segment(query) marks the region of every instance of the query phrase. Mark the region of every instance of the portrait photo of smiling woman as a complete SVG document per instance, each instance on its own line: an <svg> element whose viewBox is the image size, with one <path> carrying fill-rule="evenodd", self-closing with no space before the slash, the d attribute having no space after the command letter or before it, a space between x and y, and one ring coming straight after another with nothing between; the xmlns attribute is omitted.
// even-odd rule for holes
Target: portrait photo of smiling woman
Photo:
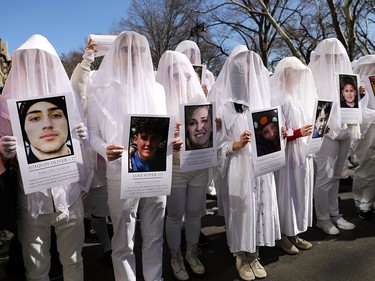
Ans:
<svg viewBox="0 0 375 281"><path fill-rule="evenodd" d="M74 154L70 134L65 98L62 96L58 97L54 97L18 102L18 110L23 138L28 164Z"/></svg>
<svg viewBox="0 0 375 281"><path fill-rule="evenodd" d="M213 126L212 121L212 104L206 105L185 106L185 116L186 138L185 142L186 146L186 150L193 150L198 149L209 148L213 146L212 133Z"/></svg>

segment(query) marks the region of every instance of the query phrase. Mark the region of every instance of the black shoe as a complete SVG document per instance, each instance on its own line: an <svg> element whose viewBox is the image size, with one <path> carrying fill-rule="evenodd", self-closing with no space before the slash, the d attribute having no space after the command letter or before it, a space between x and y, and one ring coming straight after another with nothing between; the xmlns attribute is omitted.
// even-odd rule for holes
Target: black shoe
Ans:
<svg viewBox="0 0 375 281"><path fill-rule="evenodd" d="M369 210L362 210L358 208L357 207L357 211L359 218L360 218L364 220L370 220L372 212Z"/></svg>
<svg viewBox="0 0 375 281"><path fill-rule="evenodd" d="M198 246L203 247L207 246L209 245L209 241L207 237L204 233L200 232L200 238L199 236Z"/></svg>

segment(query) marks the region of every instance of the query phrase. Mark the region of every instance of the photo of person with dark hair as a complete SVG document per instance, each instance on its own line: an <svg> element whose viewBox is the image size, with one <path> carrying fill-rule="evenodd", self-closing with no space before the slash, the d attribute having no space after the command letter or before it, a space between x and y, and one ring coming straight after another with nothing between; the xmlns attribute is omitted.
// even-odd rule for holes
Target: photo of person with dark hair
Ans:
<svg viewBox="0 0 375 281"><path fill-rule="evenodd" d="M340 84L340 104L341 108L358 108L358 89L357 85L358 85L357 81L356 76L348 75L341 75L339 76Z"/></svg>
<svg viewBox="0 0 375 281"><path fill-rule="evenodd" d="M314 124L314 128L312 138L318 138L323 137L324 133L325 133L328 121L332 106L332 102L320 101L318 101L317 109L316 114L316 119Z"/></svg>
<svg viewBox="0 0 375 281"><path fill-rule="evenodd" d="M131 164L129 167L129 172L141 172L164 171L166 170L166 143L168 135L169 125L169 118L155 117L131 117L131 131L129 145L129 156L131 159Z"/></svg>
<svg viewBox="0 0 375 281"><path fill-rule="evenodd" d="M375 75L371 76L369 76L369 80L374 96L375 94Z"/></svg>
<svg viewBox="0 0 375 281"><path fill-rule="evenodd" d="M276 152L281 150L280 135L279 129L278 110L270 110L262 112L253 113L253 121L255 134L257 153L258 157L270 154L271 153Z"/></svg>
<svg viewBox="0 0 375 281"><path fill-rule="evenodd" d="M203 78L202 79L203 75L202 77L203 73L202 74L203 70L203 66L201 65L193 65L194 70L197 76L200 83L202 84L202 80Z"/></svg>
<svg viewBox="0 0 375 281"><path fill-rule="evenodd" d="M196 106L185 106L185 119L186 133L185 138L186 150L192 150L199 149L208 148L213 146L212 133L213 128L212 121L212 105L200 105Z"/></svg>
<svg viewBox="0 0 375 281"><path fill-rule="evenodd" d="M28 164L30 164L45 160L74 154L70 134L65 98L63 96L59 97L55 97L18 102L18 110Z"/></svg>

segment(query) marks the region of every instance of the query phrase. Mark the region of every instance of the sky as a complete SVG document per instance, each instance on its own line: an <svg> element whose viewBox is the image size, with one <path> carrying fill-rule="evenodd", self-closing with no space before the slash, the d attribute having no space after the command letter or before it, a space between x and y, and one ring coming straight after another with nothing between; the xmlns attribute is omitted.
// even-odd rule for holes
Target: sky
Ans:
<svg viewBox="0 0 375 281"><path fill-rule="evenodd" d="M43 0L2 0L0 18L0 38L8 43L8 50L10 55L33 34L41 34L49 40L59 55L66 54L74 50L83 50L89 34L109 34L112 26L119 22L121 18L125 18L130 4L131 0Z"/></svg>

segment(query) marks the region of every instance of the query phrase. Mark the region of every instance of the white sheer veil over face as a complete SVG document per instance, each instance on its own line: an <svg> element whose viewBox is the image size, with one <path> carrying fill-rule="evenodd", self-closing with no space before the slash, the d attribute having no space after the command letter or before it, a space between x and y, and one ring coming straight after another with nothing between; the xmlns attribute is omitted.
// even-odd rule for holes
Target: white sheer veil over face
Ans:
<svg viewBox="0 0 375 281"><path fill-rule="evenodd" d="M259 55L252 51L245 51L239 53L228 61L228 74L223 89L224 102L229 101L247 106L252 110L256 110L265 108L271 106L269 80L269 73L263 64L262 60Z"/></svg>
<svg viewBox="0 0 375 281"><path fill-rule="evenodd" d="M0 105L0 113L2 118L9 119L6 99L25 99L29 98L63 94L72 96L74 108L72 111L76 114L72 118L76 122L71 129L72 130L77 123L82 122L82 111L76 98L69 79L61 62L54 48L46 38L40 35L32 35L29 39L14 52L12 56L12 66L5 85ZM78 197L80 192L80 187L78 183L74 183L69 185L60 185L52 188L54 200L54 205L57 210L69 215L67 200L68 195L71 189ZM47 191L31 193L27 197L28 211L33 217L37 217L41 212L45 204L51 200L44 200L48 194L49 190ZM87 159L83 159L86 181L90 179L91 166ZM82 145L82 149L86 146L86 142Z"/></svg>
<svg viewBox="0 0 375 281"><path fill-rule="evenodd" d="M228 62L236 55L241 52L248 51L248 48L244 45L239 45L234 48L225 62L213 86L209 93L208 98L209 102L215 102L217 107L219 108L223 103L223 88L226 82L227 77L228 73Z"/></svg>
<svg viewBox="0 0 375 281"><path fill-rule="evenodd" d="M318 99L330 100L334 102L331 112L329 125L330 129L329 135L334 139L341 130L341 122L338 79L338 73L349 74L353 74L353 73L350 61L344 46L337 38L330 38L324 40L319 43L311 54L310 62L308 66L311 70L314 77L315 86L317 90Z"/></svg>
<svg viewBox="0 0 375 281"><path fill-rule="evenodd" d="M363 107L367 107L373 110L375 110L375 100L372 88L368 88L368 84L366 80L367 80L369 75L374 75L375 77L375 55L366 55L353 62L352 61L353 71L354 73L359 74L361 82L361 85L365 85L366 87L366 95L362 99L361 101L363 105Z"/></svg>
<svg viewBox="0 0 375 281"><path fill-rule="evenodd" d="M7 104L5 100L10 99L25 99L34 97L60 94L67 93L73 93L70 81L60 60L55 50L49 41L44 37L40 35L32 35L28 40L17 49L12 55L12 66L5 85L2 96L3 100L0 104L0 115L9 120Z"/></svg>
<svg viewBox="0 0 375 281"><path fill-rule="evenodd" d="M88 91L88 97L89 103L95 103L97 107L105 117L98 120L102 136L108 144L123 144L123 131L126 114L167 114L166 109L164 89L155 79L149 46L147 38L135 32L128 31L120 33L113 43L110 49L105 56L99 68L92 76L92 82L89 86Z"/></svg>
<svg viewBox="0 0 375 281"><path fill-rule="evenodd" d="M153 113L157 112L157 105L153 101L156 84L148 41L145 37L135 32L130 31L128 32L123 32L116 38L107 54L105 56L98 70L92 77L92 83L89 88L89 92L96 91L100 91L100 89L107 89L111 88L116 96L123 95L126 101L121 105L125 113ZM106 109L111 110L111 108Z"/></svg>
<svg viewBox="0 0 375 281"><path fill-rule="evenodd" d="M156 80L164 87L166 98L167 110L168 114L174 115L178 117L180 104L207 102L198 78L188 58L182 53L174 51L166 51L160 59L156 76Z"/></svg>
<svg viewBox="0 0 375 281"><path fill-rule="evenodd" d="M270 77L270 81L272 97L271 96L272 106L280 106L289 101L297 103L303 114L304 120L302 121L304 125L312 122L314 115L314 106L317 96L313 77L310 69L295 57L288 57L281 60L276 67L274 74Z"/></svg>
<svg viewBox="0 0 375 281"><path fill-rule="evenodd" d="M185 54L188 58L192 64L201 64L201 54L200 50L198 46L194 41L188 40L184 40L178 44L175 50L176 51Z"/></svg>

